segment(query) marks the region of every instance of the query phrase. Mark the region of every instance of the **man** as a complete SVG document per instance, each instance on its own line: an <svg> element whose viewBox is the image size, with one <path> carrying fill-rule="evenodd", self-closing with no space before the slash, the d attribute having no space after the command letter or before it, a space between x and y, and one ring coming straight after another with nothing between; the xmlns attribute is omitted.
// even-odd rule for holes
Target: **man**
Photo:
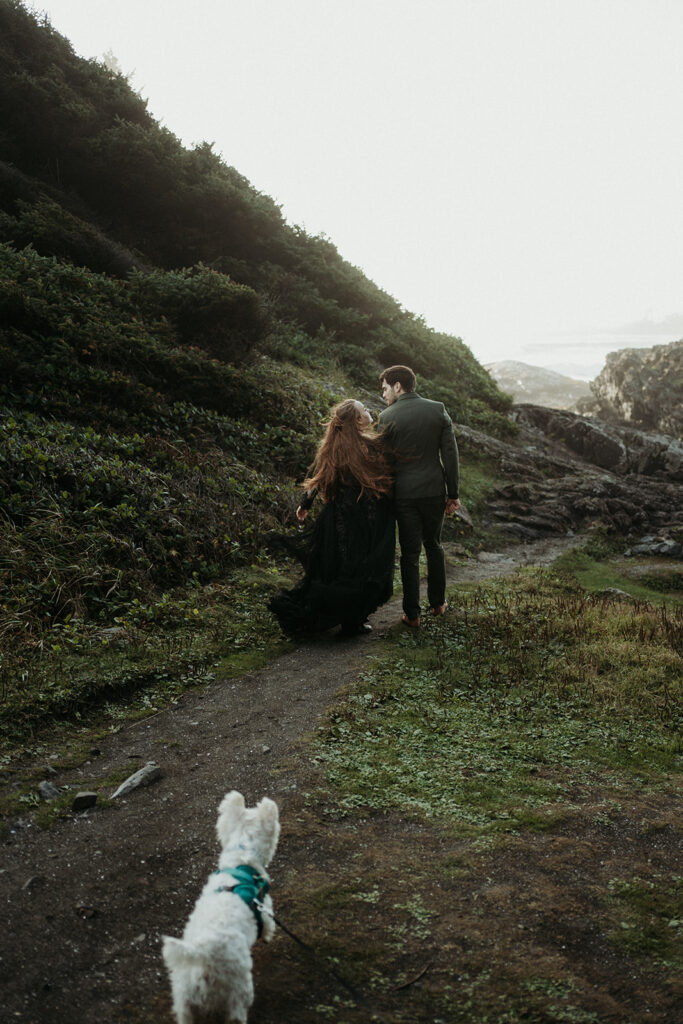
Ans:
<svg viewBox="0 0 683 1024"><path fill-rule="evenodd" d="M400 562L403 591L403 623L412 627L420 626L419 559L423 543L426 551L428 574L428 600L433 614L442 615L446 610L445 592L446 580L445 558L441 540L444 512L451 515L461 506L458 498L459 476L459 458L452 422L443 404L422 398L415 392L416 378L411 368L398 365L384 370L380 376L383 397L388 407L379 416L380 425L387 431L387 441L396 454L396 473L395 496L401 555Z"/></svg>

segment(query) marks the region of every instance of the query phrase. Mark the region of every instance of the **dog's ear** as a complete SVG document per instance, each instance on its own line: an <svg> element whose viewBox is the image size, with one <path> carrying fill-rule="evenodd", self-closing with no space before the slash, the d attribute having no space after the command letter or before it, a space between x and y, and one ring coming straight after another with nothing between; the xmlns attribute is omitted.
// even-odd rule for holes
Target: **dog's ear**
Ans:
<svg viewBox="0 0 683 1024"><path fill-rule="evenodd" d="M241 820L245 811L245 803L243 795L234 789L225 795L219 807L218 819L216 825L216 830L219 841L223 847L229 842L229 837Z"/></svg>
<svg viewBox="0 0 683 1024"><path fill-rule="evenodd" d="M258 817L262 830L262 835L264 840L264 844L267 848L265 859L267 863L272 857L275 851L280 830L279 817L279 813L277 805L271 798L263 797L257 806Z"/></svg>

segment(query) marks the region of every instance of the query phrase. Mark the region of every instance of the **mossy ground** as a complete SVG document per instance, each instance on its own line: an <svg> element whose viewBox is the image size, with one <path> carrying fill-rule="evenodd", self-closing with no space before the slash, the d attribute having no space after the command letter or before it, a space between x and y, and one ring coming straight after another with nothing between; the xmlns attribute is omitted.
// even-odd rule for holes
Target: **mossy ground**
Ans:
<svg viewBox="0 0 683 1024"><path fill-rule="evenodd" d="M179 700L190 689L206 686L215 678L234 678L259 668L291 647L265 606L268 594L292 581L288 568L280 570L270 559L232 573L221 583L180 591L148 606L137 601L112 630L74 623L52 633L50 645L32 655L24 673L6 672L0 709L0 769L11 786L0 797L0 816L5 819L38 807L37 824L43 826L56 820L69 801L58 801L46 807L40 803L35 787L45 774L45 758L53 756L52 768L65 772L86 761L100 737L138 719L146 718Z"/></svg>
<svg viewBox="0 0 683 1024"><path fill-rule="evenodd" d="M510 1024L609 1021L667 1024L675 1019L680 953L680 806L677 802L680 743L674 718L680 707L680 608L590 595L568 572L529 570L485 586L459 585L449 591L450 611L442 620L428 618L419 633L396 627L350 655L359 672L317 732L282 759L265 791L283 794L283 829L274 870L276 913L315 953L314 957L283 934L255 951L257 997L250 1018L255 1024L370 1021ZM285 580L268 564L257 564L224 591L197 587L194 603L181 603L181 634L215 630L213 654L220 664L220 637L231 628L230 651L257 657L265 626L258 619L263 591ZM100 965L107 931L117 934L139 934L137 910L107 896L106 886L96 897L103 913L88 922ZM170 1003L164 976L157 973L133 1006L122 987L117 1018L144 1024L169 1021ZM196 856L211 858L195 837L200 824L209 833L212 822L198 790L199 818L186 828L194 857L178 853L169 834L169 877L185 872L188 909L198 884ZM183 734L160 716L149 730L146 756L177 747L191 791L201 769ZM88 784L87 746L96 735L93 722L76 731L71 723L70 745L55 764L63 776ZM59 829L41 835L51 848L77 826L65 800L40 815ZM178 929L186 909L149 906L145 928ZM92 825L120 820L123 809L100 806ZM27 738L27 759L45 758L48 747ZM209 714L210 685L204 712L178 709L184 723ZM164 687L142 714L179 694ZM159 967L156 947L141 962L149 972ZM108 726L115 730L128 712L123 701ZM354 995L327 972L330 967L360 994ZM193 749L208 752L196 730ZM173 829L155 801L164 829ZM209 745L212 756L221 748L215 736ZM248 771L260 770L248 754ZM142 619L125 628L145 629Z"/></svg>
<svg viewBox="0 0 683 1024"><path fill-rule="evenodd" d="M318 960L290 943L258 952L259 971L283 983L277 1019L308 1020L513 1024L674 1021L681 969L680 808L676 795L680 774L681 609L592 597L564 573L527 571L472 593L460 588L449 593L452 612L417 632L394 629L357 684L332 711L314 746L306 793L284 825L283 839L291 853L278 908L284 921L314 946ZM254 1018L264 1024L274 1020L271 991L257 997ZM362 996L361 1002L325 972L331 964ZM285 987L284 973L298 981Z"/></svg>
<svg viewBox="0 0 683 1024"><path fill-rule="evenodd" d="M679 604L683 599L683 575L680 570L680 562L658 559L655 564L644 558L626 558L616 553L602 557L595 557L589 546L588 550L569 551L558 560L558 568L574 576L588 592L597 592L611 588L622 590L636 600L642 600L657 604Z"/></svg>

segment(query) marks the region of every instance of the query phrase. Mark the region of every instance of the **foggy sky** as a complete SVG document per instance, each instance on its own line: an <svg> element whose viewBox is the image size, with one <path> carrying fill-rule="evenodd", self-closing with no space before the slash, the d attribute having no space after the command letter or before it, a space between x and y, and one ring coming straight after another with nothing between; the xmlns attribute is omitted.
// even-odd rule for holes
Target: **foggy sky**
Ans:
<svg viewBox="0 0 683 1024"><path fill-rule="evenodd" d="M508 357L550 366L589 365L611 348L673 340L683 334L606 334L643 320L645 326L683 311L682 107L683 103L683 3L678 0L248 0L116 0L50 0L36 4L82 56L99 58L111 49L154 115L189 146L207 140L259 190L275 198L289 222L330 237L342 255L431 326L462 337L481 361Z"/></svg>

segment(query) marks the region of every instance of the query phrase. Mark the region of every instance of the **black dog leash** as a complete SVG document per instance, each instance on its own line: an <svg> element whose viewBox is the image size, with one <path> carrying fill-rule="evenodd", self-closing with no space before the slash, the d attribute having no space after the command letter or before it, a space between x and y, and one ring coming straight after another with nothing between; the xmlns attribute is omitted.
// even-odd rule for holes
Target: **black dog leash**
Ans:
<svg viewBox="0 0 683 1024"><path fill-rule="evenodd" d="M328 974L336 980L352 997L357 1004L373 1015L374 1019L381 1021L386 1020L381 1013L370 1006L364 996L347 980L321 958L312 947L301 939L259 901L258 908L261 913L268 914L279 928L308 953L311 958Z"/></svg>

